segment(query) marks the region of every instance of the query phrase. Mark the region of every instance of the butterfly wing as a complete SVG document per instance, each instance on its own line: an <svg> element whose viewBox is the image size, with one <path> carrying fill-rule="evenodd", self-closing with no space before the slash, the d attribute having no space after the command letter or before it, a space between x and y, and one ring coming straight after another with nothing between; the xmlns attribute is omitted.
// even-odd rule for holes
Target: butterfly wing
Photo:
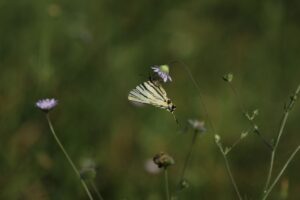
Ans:
<svg viewBox="0 0 300 200"><path fill-rule="evenodd" d="M148 81L139 85L129 93L128 98L131 101L145 104L149 104L160 108L167 109L168 111L169 101L169 100L165 91L160 85L157 85L150 81Z"/></svg>

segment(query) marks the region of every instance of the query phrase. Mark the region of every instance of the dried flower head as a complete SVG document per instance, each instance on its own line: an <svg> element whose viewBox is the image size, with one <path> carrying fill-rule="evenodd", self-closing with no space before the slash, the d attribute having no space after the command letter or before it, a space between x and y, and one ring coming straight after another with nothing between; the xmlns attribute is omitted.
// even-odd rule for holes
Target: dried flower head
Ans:
<svg viewBox="0 0 300 200"><path fill-rule="evenodd" d="M163 152L159 152L161 153L156 154L153 158L154 163L160 168L165 168L165 169L169 166L175 164L175 162L173 158L169 155Z"/></svg>
<svg viewBox="0 0 300 200"><path fill-rule="evenodd" d="M158 66L156 65L152 67L151 67L155 73L157 73L160 78L165 82L169 81L167 80L172 81L171 76L169 74L169 66L167 65L162 65Z"/></svg>
<svg viewBox="0 0 300 200"><path fill-rule="evenodd" d="M54 108L58 103L58 101L56 99L52 98L51 99L47 98L48 99L42 99L37 101L35 105L40 109L45 112L48 112Z"/></svg>
<svg viewBox="0 0 300 200"><path fill-rule="evenodd" d="M206 132L205 123L204 121L200 121L196 119L189 119L188 122L191 127L196 131L200 133L202 133Z"/></svg>

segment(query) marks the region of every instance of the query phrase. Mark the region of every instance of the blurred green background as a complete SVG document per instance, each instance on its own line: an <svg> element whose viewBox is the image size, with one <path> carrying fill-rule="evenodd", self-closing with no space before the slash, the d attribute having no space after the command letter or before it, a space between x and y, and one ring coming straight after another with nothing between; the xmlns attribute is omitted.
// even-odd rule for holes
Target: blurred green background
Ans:
<svg viewBox="0 0 300 200"><path fill-rule="evenodd" d="M128 92L147 78L152 65L169 63L175 60L186 62L199 85L210 117L225 146L232 144L249 125L239 109L238 101L221 77L228 72L234 73L234 84L247 110L259 109L260 113L256 121L266 139L270 140L276 136L283 110L283 105L299 83L300 71L300 1L257 1L212 0L162 1L99 1L93 0L77 1L0 0L0 135L0 200L29 199L88 199L78 179L65 159L49 130L44 114L33 106L39 98L54 97L59 100L59 105L50 115L58 135L78 167L84 159L93 159L97 166L97 176L95 182L106 200L125 199L164 200L163 174L150 174L145 168L145 162L161 151L166 151L174 157L176 164L170 168L170 186L174 192L192 136L191 132L181 133L169 112L149 106L135 107L127 101ZM192 160L185 175L192 186L180 193L181 199L237 199L227 176L223 159L214 142L213 135L210 131L198 138ZM257 136L252 133L233 150L229 157L233 172L242 194L249 199L258 199L265 183L270 153ZM176 115L183 125L188 118L204 119L205 113L200 101L200 95L181 64L170 65L173 82L164 86L169 96L177 106ZM275 175L295 147L299 144L299 129L300 107L298 101L290 116L280 145L275 167ZM288 168L285 174L272 193L269 199L283 199L280 194L284 183L289 185L288 199L300 199L300 176L299 169L300 161L299 154Z"/></svg>

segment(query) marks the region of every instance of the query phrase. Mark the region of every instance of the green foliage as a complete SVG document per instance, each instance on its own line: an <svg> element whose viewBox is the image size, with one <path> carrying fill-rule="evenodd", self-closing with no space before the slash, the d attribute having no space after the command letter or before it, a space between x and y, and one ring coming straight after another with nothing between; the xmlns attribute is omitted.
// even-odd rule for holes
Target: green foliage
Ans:
<svg viewBox="0 0 300 200"><path fill-rule="evenodd" d="M168 64L173 81L165 86L170 97L177 107L175 113L181 123L190 118L205 119L205 112L199 100L199 94L181 64L172 61L183 61L188 65L201 88L210 118L225 144L233 143L249 125L240 111L239 104L221 78L224 73L232 72L241 99L265 138L275 139L286 98L299 83L300 65L299 53L300 49L299 3L284 1L198 1L194 0L180 1L148 1L144 0L120 1L41 1L37 0L19 1L1 0L0 5L0 150L0 199L87 199L84 191L51 135L44 115L33 106L39 98L54 97L60 100L57 108L51 112L51 119L58 136L78 167L81 159L92 158L95 162L97 175L94 181L105 199L135 199L158 200L164 199L162 180L162 174L152 174L145 170L144 163L156 153L162 151L169 152L177 163L168 170L171 191L175 188L190 144L190 137L180 132L170 113L148 106L137 108L127 101L128 92L142 81L147 80L151 65ZM212 135L209 129L197 142L185 176L190 186L179 195L183 199L236 199L235 195ZM265 180L270 152L257 136L247 131L248 135L239 145L230 151L230 159L236 181L242 194L250 194L249 199L259 196ZM284 182L275 187L269 198L274 199L280 195L288 199L299 199L300 176L299 171L299 158L295 156L295 160L284 175ZM287 160L287 154L299 144L299 105L295 104L286 127L286 133L277 153L278 164ZM274 173L278 172L282 167L274 165ZM257 107L260 115L254 111Z"/></svg>

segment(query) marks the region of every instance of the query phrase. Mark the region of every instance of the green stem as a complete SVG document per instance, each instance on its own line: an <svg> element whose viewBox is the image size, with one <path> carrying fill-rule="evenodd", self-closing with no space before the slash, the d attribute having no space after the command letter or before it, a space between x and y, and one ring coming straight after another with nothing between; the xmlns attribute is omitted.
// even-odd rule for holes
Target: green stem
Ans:
<svg viewBox="0 0 300 200"><path fill-rule="evenodd" d="M218 146L223 156L225 163L228 175L229 175L231 182L235 190L239 200L242 200L242 198L237 185L231 171L229 163L226 155L223 149L223 148L220 143L217 143Z"/></svg>
<svg viewBox="0 0 300 200"><path fill-rule="evenodd" d="M165 184L166 199L166 200L170 200L169 184L168 179L168 172L166 167L164 170Z"/></svg>
<svg viewBox="0 0 300 200"><path fill-rule="evenodd" d="M216 132L214 126L211 119L209 115L209 113L204 100L201 89L198 83L195 79L187 64L184 63L186 62L180 61L174 61L173 63L175 64L176 62L182 64L182 65L190 78L192 82L196 88L198 90L200 103L203 108L204 114L206 119L208 123L211 128L211 131L214 135Z"/></svg>
<svg viewBox="0 0 300 200"><path fill-rule="evenodd" d="M289 113L287 112L286 112L283 117L281 123L277 139L271 154L271 157L269 169L266 183L264 190L265 192L268 188L272 177L274 162L275 156L278 145L284 129Z"/></svg>
<svg viewBox="0 0 300 200"><path fill-rule="evenodd" d="M86 184L81 178L80 174L78 170L75 166L73 162L68 154L64 148L62 144L57 136L55 132L49 116L50 115L46 114L46 117L51 131L57 143L63 152L68 161L76 174L80 180L82 185L86 192L89 197L90 200L93 200L93 198Z"/></svg>
<svg viewBox="0 0 300 200"><path fill-rule="evenodd" d="M263 198L261 199L263 200L267 199L268 196L280 178L288 166L289 164L293 159L296 154L300 149L300 146L298 146L291 155L288 159L287 161L275 179L271 185L266 191L264 194Z"/></svg>
<svg viewBox="0 0 300 200"><path fill-rule="evenodd" d="M193 135L192 141L187 155L185 160L182 172L179 180L179 184L178 185L180 189L180 184L181 182L184 178L185 172L189 162L190 162L191 158L194 148L196 140L197 137L199 133L196 130Z"/></svg>
<svg viewBox="0 0 300 200"><path fill-rule="evenodd" d="M273 150L273 146L265 139L258 129L255 128L256 126L256 125L252 120L252 124L254 128L254 132L254 134L255 132L257 136L259 136L262 141L265 145L265 146L269 148L270 152L271 151Z"/></svg>
<svg viewBox="0 0 300 200"><path fill-rule="evenodd" d="M244 116L248 115L247 114L247 112L243 103L239 95L238 94L238 93L234 86L231 82L228 82L229 86L237 100L238 103L240 107L240 109ZM271 146L269 143L263 136L257 128L256 124L252 121L254 120L249 120L247 117L247 119L252 127L254 128L254 133L256 133L267 147L271 150L273 150L272 144Z"/></svg>
<svg viewBox="0 0 300 200"><path fill-rule="evenodd" d="M278 134L273 150L272 149L270 164L267 178L266 183L264 189L264 193L267 191L272 177L274 161L276 152L285 126L290 112L297 98L297 96L300 91L300 86L299 84L294 94L290 99L289 103L286 105L283 117L282 118Z"/></svg>
<svg viewBox="0 0 300 200"><path fill-rule="evenodd" d="M91 182L91 185L93 189L97 195L100 200L104 200L101 194L97 188L93 180L89 181Z"/></svg>

